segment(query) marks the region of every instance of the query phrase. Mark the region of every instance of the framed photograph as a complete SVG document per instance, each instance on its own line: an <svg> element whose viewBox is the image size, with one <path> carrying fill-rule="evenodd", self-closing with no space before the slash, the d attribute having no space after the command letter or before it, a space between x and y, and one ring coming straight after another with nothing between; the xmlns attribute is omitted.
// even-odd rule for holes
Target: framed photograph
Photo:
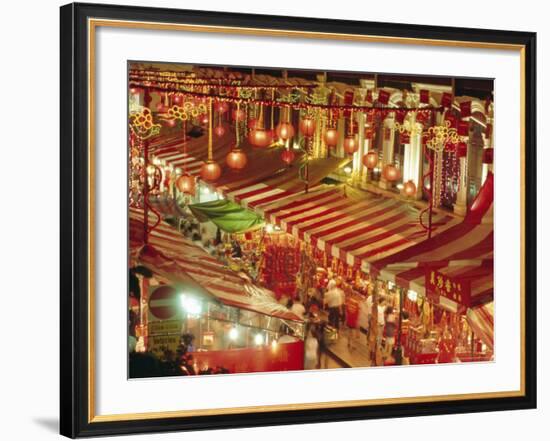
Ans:
<svg viewBox="0 0 550 441"><path fill-rule="evenodd" d="M536 404L536 318L535 33L86 4L71 4L61 7L61 434L70 437L221 428L535 408Z"/></svg>

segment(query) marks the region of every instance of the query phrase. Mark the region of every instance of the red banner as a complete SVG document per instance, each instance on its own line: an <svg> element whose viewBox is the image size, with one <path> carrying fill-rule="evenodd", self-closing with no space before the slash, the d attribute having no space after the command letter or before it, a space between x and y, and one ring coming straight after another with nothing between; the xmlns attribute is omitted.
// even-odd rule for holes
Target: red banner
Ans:
<svg viewBox="0 0 550 441"><path fill-rule="evenodd" d="M471 101L460 102L460 112L462 117L467 117L471 115Z"/></svg>
<svg viewBox="0 0 550 441"><path fill-rule="evenodd" d="M444 107L451 107L452 101L452 94L447 92L444 92L441 99L441 106Z"/></svg>
<svg viewBox="0 0 550 441"><path fill-rule="evenodd" d="M389 101L390 93L384 90L380 90L378 94L378 102L382 104L387 104Z"/></svg>
<svg viewBox="0 0 550 441"><path fill-rule="evenodd" d="M420 103L427 104L429 104L430 93L429 90L420 90Z"/></svg>
<svg viewBox="0 0 550 441"><path fill-rule="evenodd" d="M232 349L220 351L215 351L193 352L192 356L198 370L203 370L209 368L223 367L227 369L232 373L266 372L279 371L304 370L304 342L300 340L295 342L264 346L253 348Z"/></svg>

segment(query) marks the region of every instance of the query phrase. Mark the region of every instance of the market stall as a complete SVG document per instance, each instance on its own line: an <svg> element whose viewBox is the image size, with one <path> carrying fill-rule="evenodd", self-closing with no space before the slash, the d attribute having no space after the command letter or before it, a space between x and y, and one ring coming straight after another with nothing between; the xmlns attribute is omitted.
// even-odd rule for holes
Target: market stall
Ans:
<svg viewBox="0 0 550 441"><path fill-rule="evenodd" d="M294 356L303 349L303 320L275 300L272 292L253 283L245 274L232 271L226 265L210 255L201 247L184 238L175 228L162 221L155 224L153 214L147 244L143 244L143 214L142 210L130 209L130 245L132 266L141 265L152 271L155 284L145 278L141 291L141 318L138 335L143 337L145 349L150 349L162 358L166 351L173 353L182 334L191 333L194 339L194 346L197 360L205 360L216 355L197 354L206 351L230 351L238 349L254 348L259 351L262 347L277 348L274 352L267 351L261 359L263 368L273 360L274 369L280 370L284 352L288 349L294 355L286 358L292 361L292 368L296 368L296 361L304 358ZM288 334L292 335L297 345L277 345L278 338ZM253 366L254 351L243 351L244 355L251 355L250 362Z"/></svg>

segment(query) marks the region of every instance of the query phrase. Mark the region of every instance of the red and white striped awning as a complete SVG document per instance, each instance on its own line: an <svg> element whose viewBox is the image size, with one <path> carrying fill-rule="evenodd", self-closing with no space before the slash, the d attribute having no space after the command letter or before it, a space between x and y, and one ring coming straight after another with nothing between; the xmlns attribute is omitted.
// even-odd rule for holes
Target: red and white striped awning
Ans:
<svg viewBox="0 0 550 441"><path fill-rule="evenodd" d="M311 189L308 193L302 192L273 201L266 199L254 200L254 209L265 217L266 221L275 224L288 233L315 246L333 256L355 266L360 266L367 272L371 261L390 255L424 240L425 233L418 223L418 210L409 205L395 199L365 194L362 198L347 197L343 187L321 185ZM446 215L435 215L434 219L437 234L456 224L456 218Z"/></svg>
<svg viewBox="0 0 550 441"><path fill-rule="evenodd" d="M148 245L144 246L143 241L143 210L130 208L129 216L130 230L130 254L142 264L150 269L160 278L168 282L187 282L191 281L199 285L211 295L224 304L287 320L301 321L302 320L276 301L273 293L266 289L255 285L245 278L227 268L220 262L208 254L205 250L186 239L175 228L162 221L149 235ZM151 214L149 226L155 225L156 218Z"/></svg>
<svg viewBox="0 0 550 441"><path fill-rule="evenodd" d="M469 308L466 315L468 322L476 336L482 340L492 351L494 347L494 302L490 302L473 308Z"/></svg>
<svg viewBox="0 0 550 441"><path fill-rule="evenodd" d="M450 277L470 279L473 303L486 301L492 299L493 287L493 224L492 220L493 204L493 175L490 173L473 203L465 220L439 235L386 258L379 259L372 263L372 270L380 279L394 282L404 288L412 290L422 294L426 294L425 280L426 270L435 270ZM450 305L452 310L458 305Z"/></svg>

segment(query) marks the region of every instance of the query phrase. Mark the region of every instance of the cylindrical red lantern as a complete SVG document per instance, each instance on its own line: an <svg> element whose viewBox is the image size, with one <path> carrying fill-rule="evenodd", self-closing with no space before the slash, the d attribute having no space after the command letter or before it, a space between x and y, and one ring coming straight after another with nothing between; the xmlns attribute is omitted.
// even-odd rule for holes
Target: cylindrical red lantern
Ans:
<svg viewBox="0 0 550 441"><path fill-rule="evenodd" d="M295 154L292 150L286 149L281 153L281 159L287 164L288 164L292 163L295 158Z"/></svg>
<svg viewBox="0 0 550 441"><path fill-rule="evenodd" d="M226 157L226 162L228 166L232 169L238 170L242 169L246 166L247 162L247 156L242 150L238 149L233 149L235 150L230 151Z"/></svg>
<svg viewBox="0 0 550 441"><path fill-rule="evenodd" d="M404 184L403 189L403 193L408 197L412 197L416 195L417 188L415 183L411 180L409 180Z"/></svg>
<svg viewBox="0 0 550 441"><path fill-rule="evenodd" d="M493 164L493 152L494 152L493 148L488 148L483 150L482 159L482 163L485 164Z"/></svg>
<svg viewBox="0 0 550 441"><path fill-rule="evenodd" d="M244 110L240 109L234 109L232 113L232 116L233 120L240 122L244 121L246 118L246 113Z"/></svg>
<svg viewBox="0 0 550 441"><path fill-rule="evenodd" d="M349 135L345 138L344 143L344 151L349 154L352 154L358 151L359 145L359 144L356 137L352 135Z"/></svg>
<svg viewBox="0 0 550 441"><path fill-rule="evenodd" d="M383 175L386 180L390 182L394 182L399 179L400 175L400 173L396 166L392 164L388 164L384 167L383 171Z"/></svg>
<svg viewBox="0 0 550 441"><path fill-rule="evenodd" d="M203 164L200 170L200 175L202 179L209 182L213 182L217 180L221 175L221 168L214 160L209 160Z"/></svg>
<svg viewBox="0 0 550 441"><path fill-rule="evenodd" d="M224 136L226 131L224 126L220 124L214 128L214 134L218 137L222 137Z"/></svg>
<svg viewBox="0 0 550 441"><path fill-rule="evenodd" d="M295 133L294 127L288 122L282 122L277 125L276 129L276 133L278 137L285 141L293 137Z"/></svg>
<svg viewBox="0 0 550 441"><path fill-rule="evenodd" d="M367 154L363 156L362 161L365 166L369 169L374 169L378 163L378 152L376 151L372 150L367 153Z"/></svg>
<svg viewBox="0 0 550 441"><path fill-rule="evenodd" d="M250 131L248 139L251 145L258 147L268 147L271 143L271 138L269 132L264 129L255 129Z"/></svg>
<svg viewBox="0 0 550 441"><path fill-rule="evenodd" d="M310 117L306 117L300 121L300 130L304 137L310 137L314 135L315 129L315 120Z"/></svg>
<svg viewBox="0 0 550 441"><path fill-rule="evenodd" d="M176 186L180 192L193 195L195 194L195 178L192 176L186 173L178 178L176 181Z"/></svg>
<svg viewBox="0 0 550 441"><path fill-rule="evenodd" d="M330 148L336 147L338 140L338 131L334 128L327 128L324 135L324 140L327 146Z"/></svg>

